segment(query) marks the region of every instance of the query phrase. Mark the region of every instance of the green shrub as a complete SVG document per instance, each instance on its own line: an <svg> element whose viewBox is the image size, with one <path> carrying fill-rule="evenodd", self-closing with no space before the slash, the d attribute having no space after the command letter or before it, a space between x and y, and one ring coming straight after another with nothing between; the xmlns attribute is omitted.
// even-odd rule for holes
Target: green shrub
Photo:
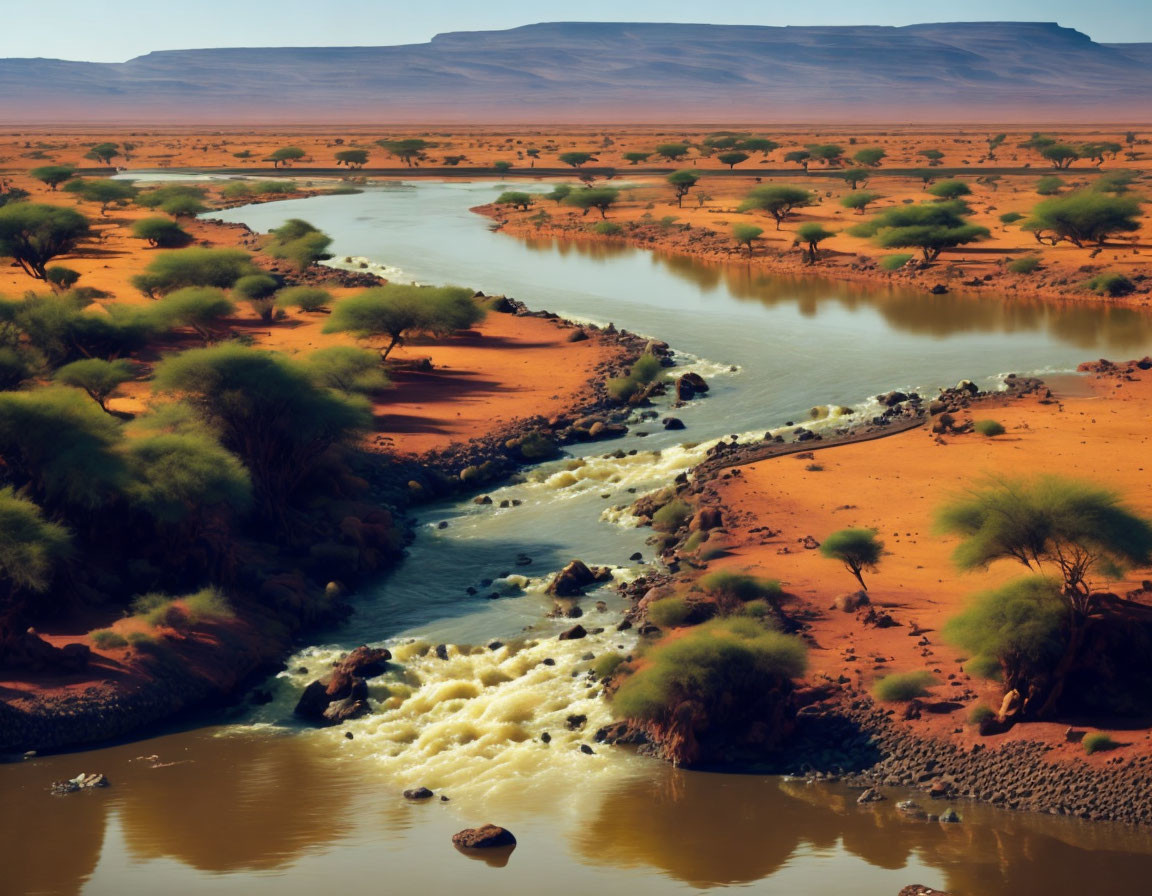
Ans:
<svg viewBox="0 0 1152 896"><path fill-rule="evenodd" d="M205 287L230 288L243 276L260 272L252 263L249 253L239 249L220 249L196 247L161 253L152 260L144 272L131 278L133 285L148 295L162 294L186 287Z"/></svg>
<svg viewBox="0 0 1152 896"><path fill-rule="evenodd" d="M737 615L747 616L761 621L767 624L771 624L774 617L774 613L772 605L766 600L759 599L756 599L745 602L738 610Z"/></svg>
<svg viewBox="0 0 1152 896"><path fill-rule="evenodd" d="M167 248L176 248L187 245L191 240L191 236L175 221L170 218L159 216L140 219L134 222L132 226L132 235L136 238L146 240L152 247Z"/></svg>
<svg viewBox="0 0 1152 896"><path fill-rule="evenodd" d="M764 601L774 608L778 608L783 593L779 582L729 570L719 570L707 574L699 579L698 584L702 590L716 601L722 612L735 612L751 601Z"/></svg>
<svg viewBox="0 0 1152 896"><path fill-rule="evenodd" d="M274 257L288 260L294 263L301 272L314 263L332 257L326 250L333 240L308 222L294 218L287 221L280 227L271 231L272 239L267 248L267 252Z"/></svg>
<svg viewBox="0 0 1152 896"><path fill-rule="evenodd" d="M692 761L694 754L681 752L675 743L694 742L712 726L728 736L735 731L747 730L752 722L777 715L780 702L791 689L791 680L803 674L806 667L806 647L798 638L767 630L750 618L734 618L710 621L690 630L683 637L655 645L646 655L647 664L623 682L613 698L613 709L618 717L651 722L667 727L672 745L670 758ZM694 713L678 715L677 708L687 701L707 708L705 719ZM691 726L688 732L679 732L680 726Z"/></svg>
<svg viewBox="0 0 1152 896"><path fill-rule="evenodd" d="M1084 283L1084 288L1101 295L1106 295L1110 297L1118 297L1130 294L1135 290L1135 284L1127 276L1117 273L1104 273L1090 279Z"/></svg>
<svg viewBox="0 0 1152 896"><path fill-rule="evenodd" d="M324 310L333 300L332 294L322 288L303 286L283 288L276 293L276 303L278 307L285 308L295 307L304 312L316 312Z"/></svg>
<svg viewBox="0 0 1152 896"><path fill-rule="evenodd" d="M213 588L206 588L182 597L172 597L159 593L150 593L135 598L132 604L132 612L152 627L166 626L179 630L184 630L204 621L230 618L233 614L226 600L220 592Z"/></svg>
<svg viewBox="0 0 1152 896"><path fill-rule="evenodd" d="M882 256L878 263L881 269L890 272L898 270L904 267L914 256L910 253L899 253Z"/></svg>
<svg viewBox="0 0 1152 896"><path fill-rule="evenodd" d="M97 649L104 650L126 647L128 643L127 639L118 633L108 629L93 630L89 634L90 639Z"/></svg>
<svg viewBox="0 0 1152 896"><path fill-rule="evenodd" d="M1033 255L1018 258L1008 263L1007 267L1010 272L1018 274L1030 274L1039 269L1041 265L1040 257Z"/></svg>
<svg viewBox="0 0 1152 896"><path fill-rule="evenodd" d="M522 457L529 461L542 461L553 457L559 452L556 443L546 435L538 431L534 431L527 434L520 439L517 447Z"/></svg>
<svg viewBox="0 0 1152 896"><path fill-rule="evenodd" d="M622 401L626 401L643 388L662 377L664 368L659 358L650 354L644 354L633 365L628 374L623 377L609 379L606 384L606 388L610 396Z"/></svg>
<svg viewBox="0 0 1152 896"><path fill-rule="evenodd" d="M976 705L970 711L968 715L968 724L976 728L986 721L996 717L996 712L986 705Z"/></svg>
<svg viewBox="0 0 1152 896"><path fill-rule="evenodd" d="M58 290L65 290L69 289L77 283L81 276L79 272L62 265L54 265L46 268L44 279L53 287Z"/></svg>
<svg viewBox="0 0 1152 896"><path fill-rule="evenodd" d="M1003 425L997 421L988 419L975 421L973 425L975 431L983 436L991 438L996 436L1003 435L1006 431Z"/></svg>
<svg viewBox="0 0 1152 896"><path fill-rule="evenodd" d="M872 688L875 698L883 702L893 702L906 701L928 695L928 688L935 684L935 679L931 673L922 670L912 672L891 674L877 680Z"/></svg>
<svg viewBox="0 0 1152 896"><path fill-rule="evenodd" d="M131 646L138 649L153 649L158 646L159 642L156 636L150 633L137 631L127 633L126 639Z"/></svg>
<svg viewBox="0 0 1152 896"><path fill-rule="evenodd" d="M691 507L685 502L679 499L673 499L654 513L651 522L652 528L661 532L675 532L686 522L691 515Z"/></svg>
<svg viewBox="0 0 1152 896"><path fill-rule="evenodd" d="M999 221L1005 225L1010 225L1024 219L1025 215L1022 213L1015 211L1000 214Z"/></svg>
<svg viewBox="0 0 1152 896"><path fill-rule="evenodd" d="M968 660L964 665L964 671L972 677L997 681L1002 679L1002 669L999 659L993 656L979 655Z"/></svg>
<svg viewBox="0 0 1152 896"><path fill-rule="evenodd" d="M685 599L678 597L668 597L652 602L648 607L648 616L656 625L667 628L673 628L683 625L691 615L691 607Z"/></svg>
<svg viewBox="0 0 1152 896"><path fill-rule="evenodd" d="M1121 745L1105 732L1095 732L1085 736L1082 743L1086 753L1090 755L1099 752L1108 751L1116 748Z"/></svg>
<svg viewBox="0 0 1152 896"><path fill-rule="evenodd" d="M611 677L616 671L627 660L624 656L616 652L610 652L601 655L597 658L592 667L595 678L603 680Z"/></svg>
<svg viewBox="0 0 1152 896"><path fill-rule="evenodd" d="M606 236L615 236L623 233L623 228L617 223L610 221L602 221L594 224L592 227L593 232L599 235Z"/></svg>

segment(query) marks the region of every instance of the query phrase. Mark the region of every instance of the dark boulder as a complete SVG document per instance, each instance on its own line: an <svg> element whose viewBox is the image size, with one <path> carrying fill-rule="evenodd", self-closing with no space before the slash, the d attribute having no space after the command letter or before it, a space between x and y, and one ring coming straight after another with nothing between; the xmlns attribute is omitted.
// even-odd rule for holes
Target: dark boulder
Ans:
<svg viewBox="0 0 1152 896"><path fill-rule="evenodd" d="M563 632L558 636L558 640L575 640L584 638L587 636L587 632L581 625L577 624L577 625Z"/></svg>
<svg viewBox="0 0 1152 896"><path fill-rule="evenodd" d="M482 849L513 846L517 843L514 835L508 830L493 824L486 824L481 827L466 829L452 836L452 842L458 849Z"/></svg>
<svg viewBox="0 0 1152 896"><path fill-rule="evenodd" d="M410 789L403 791L404 798L411 801L420 801L428 799L434 796L434 792L426 787L417 787L419 788Z"/></svg>
<svg viewBox="0 0 1152 896"><path fill-rule="evenodd" d="M337 669L360 678L372 678L383 674L392 655L389 650L382 648L373 648L363 645L356 648L340 661Z"/></svg>

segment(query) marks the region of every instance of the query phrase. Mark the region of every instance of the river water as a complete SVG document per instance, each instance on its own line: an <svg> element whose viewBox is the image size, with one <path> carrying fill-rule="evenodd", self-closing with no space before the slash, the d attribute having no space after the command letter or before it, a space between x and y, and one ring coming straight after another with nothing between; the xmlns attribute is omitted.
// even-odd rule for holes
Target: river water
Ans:
<svg viewBox="0 0 1152 896"><path fill-rule="evenodd" d="M666 340L713 385L709 397L677 411L689 428L671 433L640 421L623 441L583 447L492 492L493 507L462 503L423 508L408 560L383 583L358 596L355 617L301 650L270 685L274 700L135 743L0 767L0 893L314 893L318 887L476 893L675 893L738 885L758 893L886 896L915 881L971 896L1080 893L1100 880L1141 891L1152 874L1152 837L1142 832L957 803L965 822L950 826L905 821L886 802L858 809L850 791L769 777L686 772L591 742L591 733L611 717L588 670L601 653L633 646L613 625L624 608L609 588L584 600L586 626L606 629L578 643L550 639L565 622L547 618L546 576L574 557L615 568L621 580L645 570L627 558L649 550L624 509L632 499L698 461L711 440L807 422L812 407L871 409L875 393L894 388L930 391L965 378L993 387L1005 373L1066 372L1087 358L1140 356L1152 350L1152 318L1131 310L1045 305L768 277L740 264L714 265L622 247L517 239L492 231L467 209L495 197L497 184L420 184L232 209L219 215L263 231L300 216L334 236L333 252L402 280L455 283L509 295L569 317L620 326ZM341 650L364 642L389 644L399 662L371 685L375 713L335 729L306 732L291 722L291 708L304 682L321 674ZM505 864L471 860L450 848L452 832L487 820L512 828L521 843ZM50 799L46 785L84 770L106 772L112 788ZM450 801L408 805L398 792L426 784Z"/></svg>

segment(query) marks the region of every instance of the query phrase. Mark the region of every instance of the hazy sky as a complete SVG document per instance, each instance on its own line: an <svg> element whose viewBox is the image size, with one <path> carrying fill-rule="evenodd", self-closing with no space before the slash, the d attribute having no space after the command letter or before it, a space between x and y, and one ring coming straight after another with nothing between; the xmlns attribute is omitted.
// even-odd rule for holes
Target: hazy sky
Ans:
<svg viewBox="0 0 1152 896"><path fill-rule="evenodd" d="M236 46L384 45L422 42L443 31L500 29L544 21L623 21L706 22L721 24L799 25L861 24L894 25L957 20L1056 21L1084 32L1100 42L1152 42L1152 0L968 0L964 4L906 0L822 0L806 3L765 0L728 0L722 4L681 0L586 0L579 4L526 0L420 0L401 3L384 0L198 0L187 3L171 3L154 0L31 0L17 20L7 16L7 26L0 30L0 57L41 57L118 62L152 50Z"/></svg>

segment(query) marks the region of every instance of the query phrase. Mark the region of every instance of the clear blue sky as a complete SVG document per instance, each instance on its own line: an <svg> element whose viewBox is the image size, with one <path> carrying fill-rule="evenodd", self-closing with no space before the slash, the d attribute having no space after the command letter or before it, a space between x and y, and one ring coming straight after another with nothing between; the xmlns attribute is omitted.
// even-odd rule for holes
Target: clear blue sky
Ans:
<svg viewBox="0 0 1152 896"><path fill-rule="evenodd" d="M174 3L161 0L24 0L25 15L7 17L7 26L0 30L0 57L41 57L118 62L152 50L236 46L298 46L385 45L422 42L443 31L500 29L544 21L640 21L778 25L892 25L961 20L1055 21L1083 32L1102 42L1152 42L1152 0L971 0L947 3L906 0L820 0L808 3L773 0L729 0L723 3L680 0L585 0L579 3L558 3L547 0L406 0L194 0Z"/></svg>

